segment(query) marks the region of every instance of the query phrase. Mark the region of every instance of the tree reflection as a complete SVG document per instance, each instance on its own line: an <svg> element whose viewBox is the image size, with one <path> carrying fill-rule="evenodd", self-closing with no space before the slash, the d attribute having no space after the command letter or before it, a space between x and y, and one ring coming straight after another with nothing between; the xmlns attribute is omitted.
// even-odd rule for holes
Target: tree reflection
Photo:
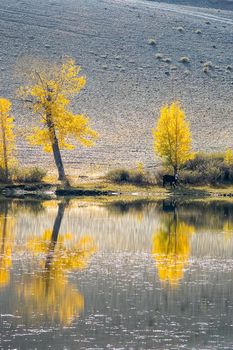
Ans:
<svg viewBox="0 0 233 350"><path fill-rule="evenodd" d="M155 260L159 278L163 282L168 283L172 286L177 285L179 281L183 278L185 268L188 264L188 260L190 255L190 242L192 235L195 231L194 226L189 225L179 220L178 215L175 208L173 214L165 214L163 222L160 227L159 230L154 233L152 237L152 255Z"/></svg>
<svg viewBox="0 0 233 350"><path fill-rule="evenodd" d="M41 236L34 236L29 239L27 243L27 247L39 261L41 267L41 271L32 276L26 276L23 281L18 290L18 296L26 302L26 313L28 317L33 317L33 314L36 314L38 320L42 316L58 322L64 325L70 324L74 318L78 316L84 307L84 298L69 282L65 272L72 270L81 269L87 266L89 259L96 249L93 241L90 237L86 236L81 237L78 241L75 241L73 235L69 233L63 235L59 235L62 219L68 202L61 202L58 207L58 212L52 230L45 230Z"/></svg>
<svg viewBox="0 0 233 350"><path fill-rule="evenodd" d="M8 285L10 277L10 273L9 270L12 264L12 253L13 239L13 235L14 221L12 217L8 217L8 202L6 202L4 206L3 212L0 215L0 288L6 287Z"/></svg>

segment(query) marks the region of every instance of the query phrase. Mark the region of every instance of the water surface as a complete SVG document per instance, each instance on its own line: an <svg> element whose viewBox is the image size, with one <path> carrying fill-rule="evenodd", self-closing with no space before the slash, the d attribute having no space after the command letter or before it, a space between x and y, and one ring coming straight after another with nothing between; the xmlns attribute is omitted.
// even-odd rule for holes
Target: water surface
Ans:
<svg viewBox="0 0 233 350"><path fill-rule="evenodd" d="M79 200L62 201L14 200L0 200L0 349L7 349L192 349L233 349L233 204L225 202L170 201L122 203L106 204L86 202Z"/></svg>

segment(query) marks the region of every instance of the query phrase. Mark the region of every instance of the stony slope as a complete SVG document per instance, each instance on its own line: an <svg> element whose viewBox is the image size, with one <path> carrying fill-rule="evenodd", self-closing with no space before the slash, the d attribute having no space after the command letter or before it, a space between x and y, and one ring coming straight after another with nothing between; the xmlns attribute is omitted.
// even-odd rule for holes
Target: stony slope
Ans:
<svg viewBox="0 0 233 350"><path fill-rule="evenodd" d="M232 109L233 67L233 12L229 10L221 10L145 1L119 0L40 0L14 0L0 3L1 40L0 63L0 95L13 98L15 119L19 125L27 125L31 117L24 115L14 93L20 81L15 73L15 63L28 55L58 59L65 54L74 57L82 67L88 82L85 90L73 104L77 111L84 112L90 116L96 129L100 132L101 138L93 149L84 149L79 147L76 151L64 154L66 163L71 168L95 171L121 165L134 166L139 160L151 167L154 163L151 130L158 115L161 104L176 99L180 100L190 121L193 134L193 143L195 148L210 151L217 151L233 145L233 122ZM46 160L52 164L52 160L39 151L28 147L24 142L19 142L18 146L20 157L30 163ZM209 61L213 62L208 74L203 72L203 64ZM179 62L181 56L189 57L190 63ZM148 39L154 39L157 45L149 45ZM161 52L161 60L155 57Z"/></svg>

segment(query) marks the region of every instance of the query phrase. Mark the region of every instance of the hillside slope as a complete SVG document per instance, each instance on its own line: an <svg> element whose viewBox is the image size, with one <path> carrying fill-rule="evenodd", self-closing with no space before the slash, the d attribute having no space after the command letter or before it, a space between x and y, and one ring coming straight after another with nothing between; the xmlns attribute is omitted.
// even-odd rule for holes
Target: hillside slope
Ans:
<svg viewBox="0 0 233 350"><path fill-rule="evenodd" d="M58 59L65 54L75 58L87 77L87 86L74 104L77 112L86 112L91 118L94 126L102 135L94 148L88 149L79 148L73 152L64 154L66 164L71 168L94 171L112 166L126 165L131 167L140 161L151 167L154 163L151 130L158 115L161 105L176 99L180 100L190 121L193 134L193 143L195 148L209 151L217 151L233 145L233 127L232 104L233 80L233 11L221 10L137 0L40 0L14 0L0 3L1 41L0 64L0 95L13 98L15 119L19 125L24 126L33 118L24 114L15 95L15 90L20 83L15 71L15 64L28 55ZM45 155L39 150L29 147L23 142L19 142L18 146L20 158L31 164L39 160L53 163L52 158ZM181 57L188 57L189 63L178 62ZM208 73L203 72L204 64L209 61ZM156 40L156 45L149 45L150 39Z"/></svg>

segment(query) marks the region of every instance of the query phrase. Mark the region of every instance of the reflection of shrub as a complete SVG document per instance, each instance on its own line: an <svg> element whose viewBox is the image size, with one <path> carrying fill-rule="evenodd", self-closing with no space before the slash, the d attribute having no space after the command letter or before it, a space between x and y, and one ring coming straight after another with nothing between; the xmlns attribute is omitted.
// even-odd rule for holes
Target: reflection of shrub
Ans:
<svg viewBox="0 0 233 350"><path fill-rule="evenodd" d="M139 170L138 170L116 169L111 171L106 175L106 179L114 183L123 184L125 183L137 185L148 185L153 183L153 182L149 174L145 172L143 172Z"/></svg>
<svg viewBox="0 0 233 350"><path fill-rule="evenodd" d="M15 182L26 183L41 182L46 175L46 171L38 167L32 167L28 168L21 168L15 169L13 176Z"/></svg>

